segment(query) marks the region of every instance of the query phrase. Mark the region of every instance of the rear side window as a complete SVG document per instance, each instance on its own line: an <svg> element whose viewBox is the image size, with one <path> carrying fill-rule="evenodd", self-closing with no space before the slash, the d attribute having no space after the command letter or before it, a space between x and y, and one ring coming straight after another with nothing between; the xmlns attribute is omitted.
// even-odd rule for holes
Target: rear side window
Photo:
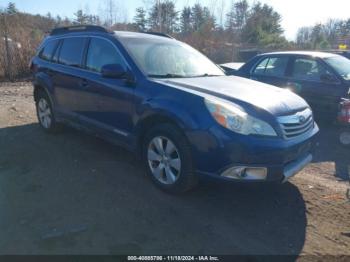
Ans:
<svg viewBox="0 0 350 262"><path fill-rule="evenodd" d="M285 76L285 74L289 59L289 57L271 57L265 59L258 64L254 71L255 74L270 76L281 77Z"/></svg>
<svg viewBox="0 0 350 262"><path fill-rule="evenodd" d="M73 37L75 38L70 38L64 39L61 48L59 58L59 63L66 65L77 67L80 67L82 61L84 49L85 47L86 38L78 37Z"/></svg>
<svg viewBox="0 0 350 262"><path fill-rule="evenodd" d="M47 61L51 61L52 59L53 54L56 49L58 42L59 41L56 40L48 42L42 50L39 55L40 58Z"/></svg>
<svg viewBox="0 0 350 262"><path fill-rule="evenodd" d="M92 38L90 42L89 49L87 54L86 65L87 69L88 69L95 72L101 72L101 70L104 65L111 64L119 64L126 68L124 61L115 46L114 46L109 42L103 39L97 38Z"/></svg>

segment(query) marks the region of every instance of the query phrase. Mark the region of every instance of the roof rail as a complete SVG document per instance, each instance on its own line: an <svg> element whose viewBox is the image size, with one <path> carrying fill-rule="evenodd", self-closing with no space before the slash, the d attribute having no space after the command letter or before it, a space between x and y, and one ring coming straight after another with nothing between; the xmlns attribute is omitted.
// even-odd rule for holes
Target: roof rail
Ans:
<svg viewBox="0 0 350 262"><path fill-rule="evenodd" d="M105 28L100 26L90 25L79 25L75 26L72 26L56 28L52 30L50 34L51 36L56 35L71 33L78 32L96 32L111 33L111 31L110 31Z"/></svg>
<svg viewBox="0 0 350 262"><path fill-rule="evenodd" d="M168 38L173 39L175 38L165 33L158 32L154 32L150 31L148 32L143 32L141 33L149 34L157 36L167 37Z"/></svg>

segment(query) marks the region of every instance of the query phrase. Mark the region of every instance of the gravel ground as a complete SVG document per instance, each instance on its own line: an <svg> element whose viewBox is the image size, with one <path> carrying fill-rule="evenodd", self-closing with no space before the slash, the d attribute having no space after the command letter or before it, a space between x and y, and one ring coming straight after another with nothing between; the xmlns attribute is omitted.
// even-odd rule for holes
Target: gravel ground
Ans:
<svg viewBox="0 0 350 262"><path fill-rule="evenodd" d="M322 128L319 145L313 163L286 184L279 186L224 184L203 181L197 190L181 196L166 195L151 184L138 160L129 152L100 140L67 128L59 135L47 135L38 127L30 84L24 83L9 84L1 83L0 91L0 254L217 254L259 254L318 255L350 255L350 200L345 196L349 185L350 163L349 150L338 146L332 128Z"/></svg>

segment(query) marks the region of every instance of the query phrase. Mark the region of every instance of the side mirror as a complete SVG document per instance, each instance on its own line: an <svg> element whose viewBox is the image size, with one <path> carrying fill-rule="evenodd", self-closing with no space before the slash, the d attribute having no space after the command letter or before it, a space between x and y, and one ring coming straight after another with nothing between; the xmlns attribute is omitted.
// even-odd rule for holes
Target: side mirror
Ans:
<svg viewBox="0 0 350 262"><path fill-rule="evenodd" d="M103 77L107 78L111 78L122 79L126 77L127 71L119 64L107 64L102 67L101 73Z"/></svg>
<svg viewBox="0 0 350 262"><path fill-rule="evenodd" d="M338 82L337 78L334 75L330 74L322 74L320 78L321 80L322 81L328 83L334 83Z"/></svg>

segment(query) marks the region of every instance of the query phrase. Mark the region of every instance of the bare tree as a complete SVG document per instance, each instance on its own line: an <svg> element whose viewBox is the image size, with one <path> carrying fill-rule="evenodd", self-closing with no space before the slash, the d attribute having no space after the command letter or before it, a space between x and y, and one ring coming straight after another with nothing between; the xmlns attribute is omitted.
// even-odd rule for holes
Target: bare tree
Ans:
<svg viewBox="0 0 350 262"><path fill-rule="evenodd" d="M225 8L225 0L221 0L218 5L217 10L217 16L219 20L219 26L222 28L224 28L224 24Z"/></svg>
<svg viewBox="0 0 350 262"><path fill-rule="evenodd" d="M4 64L5 64L4 71L5 77L11 80L12 80L12 63L10 51L10 43L11 39L9 37L9 26L8 17L10 14L6 12L1 12L0 15L0 41L4 41L4 53L5 51Z"/></svg>

